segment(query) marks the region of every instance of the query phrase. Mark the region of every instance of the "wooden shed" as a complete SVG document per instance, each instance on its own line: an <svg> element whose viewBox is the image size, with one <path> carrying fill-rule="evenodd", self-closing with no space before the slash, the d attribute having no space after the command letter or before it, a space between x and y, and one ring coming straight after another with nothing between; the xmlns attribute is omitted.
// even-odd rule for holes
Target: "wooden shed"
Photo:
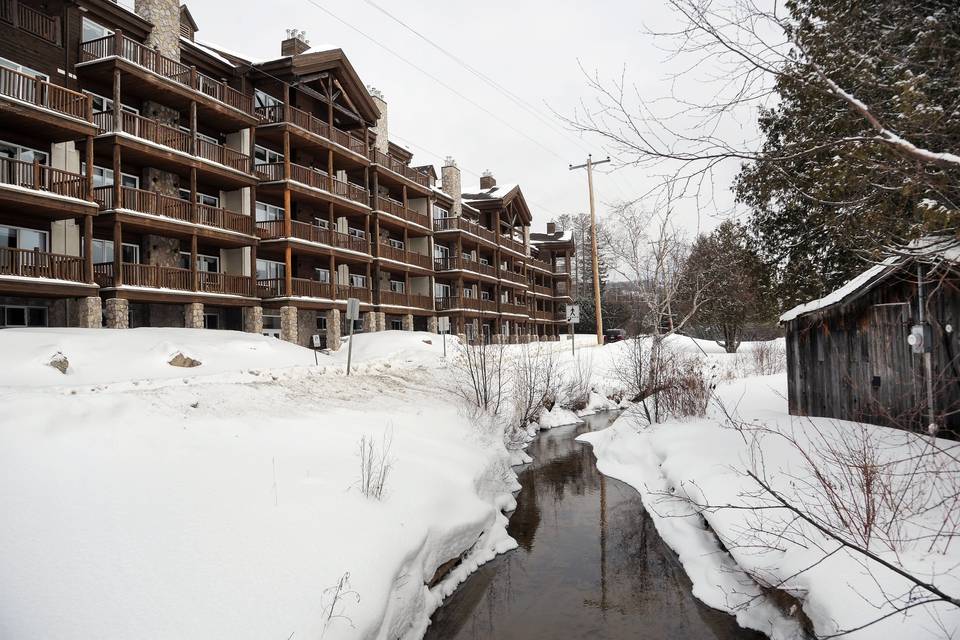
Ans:
<svg viewBox="0 0 960 640"><path fill-rule="evenodd" d="M789 409L792 415L829 417L923 431L933 424L946 436L960 434L960 345L957 338L960 318L960 253L942 240L913 245L912 250L875 265L825 298L798 306L780 317L786 331Z"/></svg>

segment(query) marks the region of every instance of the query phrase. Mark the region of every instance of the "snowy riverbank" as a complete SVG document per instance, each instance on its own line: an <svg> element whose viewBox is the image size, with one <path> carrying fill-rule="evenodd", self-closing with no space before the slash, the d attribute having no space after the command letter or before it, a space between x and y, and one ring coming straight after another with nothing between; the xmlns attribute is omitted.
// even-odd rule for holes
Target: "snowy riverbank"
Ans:
<svg viewBox="0 0 960 640"><path fill-rule="evenodd" d="M0 331L0 352L5 354L0 386L4 415L0 428L0 638L320 638L419 638L438 602L475 566L512 547L501 511L511 508L517 480L502 442L477 431L448 392L438 336L393 332L357 337L354 376L343 376L344 353L321 357L317 368L312 352L265 337L226 332L152 329L121 331L50 330ZM379 443L390 438L390 474L382 502L366 498L359 492L359 441L366 434ZM439 565L473 547L472 555L433 589L427 587ZM178 353L202 363L194 368L173 367L167 362ZM58 352L67 359L65 374L47 364Z"/></svg>

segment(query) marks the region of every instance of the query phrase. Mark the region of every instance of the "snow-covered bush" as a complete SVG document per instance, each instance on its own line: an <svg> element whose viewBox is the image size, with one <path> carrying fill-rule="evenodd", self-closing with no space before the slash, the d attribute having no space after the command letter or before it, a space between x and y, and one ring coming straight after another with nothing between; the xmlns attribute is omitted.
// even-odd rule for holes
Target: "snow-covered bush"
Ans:
<svg viewBox="0 0 960 640"><path fill-rule="evenodd" d="M785 346L781 340L771 340L769 341L757 342L753 344L750 353L752 358L753 370L754 375L764 376L777 374L786 370L786 357Z"/></svg>
<svg viewBox="0 0 960 640"><path fill-rule="evenodd" d="M529 424L536 421L544 410L552 407L559 393L561 381L555 350L545 348L538 344L524 344L519 347L510 362L510 401L512 408L512 429L525 432Z"/></svg>
<svg viewBox="0 0 960 640"><path fill-rule="evenodd" d="M562 385L561 396L561 406L566 409L579 412L587 406L592 388L593 368L593 357L591 352L578 351L573 361L570 369Z"/></svg>
<svg viewBox="0 0 960 640"><path fill-rule="evenodd" d="M483 411L498 412L504 397L504 389L506 382L504 367L505 350L502 344L490 344L482 341L476 344L463 343L458 347L458 352L452 362L453 380L455 392L471 405Z"/></svg>
<svg viewBox="0 0 960 640"><path fill-rule="evenodd" d="M392 443L392 429L388 429L384 433L379 445L372 435L363 435L359 443L360 471L360 479L359 484L361 492L365 497L378 500L382 499L393 461L390 456L390 451Z"/></svg>

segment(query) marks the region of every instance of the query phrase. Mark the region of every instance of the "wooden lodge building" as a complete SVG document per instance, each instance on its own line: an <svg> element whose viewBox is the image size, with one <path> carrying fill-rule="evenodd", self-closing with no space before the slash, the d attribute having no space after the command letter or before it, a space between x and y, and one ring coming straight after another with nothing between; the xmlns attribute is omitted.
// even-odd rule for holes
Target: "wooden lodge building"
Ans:
<svg viewBox="0 0 960 640"><path fill-rule="evenodd" d="M0 327L65 326L121 328L147 326L207 327L260 332L307 345L315 333L337 348L348 297L361 300L362 330L413 329L436 331L438 316L449 316L454 333L511 342L555 338L564 331L562 306L569 301L571 240L554 232L530 236L531 212L518 185L499 186L489 173L477 188L463 190L456 162L448 158L439 177L432 166L414 166L412 154L389 139L386 101L377 91L366 87L341 49L311 51L301 32L288 32L276 60L253 61L198 41L196 21L176 0L136 0L134 12L110 0L0 0Z"/></svg>
<svg viewBox="0 0 960 640"><path fill-rule="evenodd" d="M932 423L946 435L960 434L960 345L957 334L960 323L960 272L955 268L960 255L952 246L956 240L927 238L912 245L910 250L874 266L825 298L798 306L781 317L786 330L789 410L792 415L828 417L924 431Z"/></svg>

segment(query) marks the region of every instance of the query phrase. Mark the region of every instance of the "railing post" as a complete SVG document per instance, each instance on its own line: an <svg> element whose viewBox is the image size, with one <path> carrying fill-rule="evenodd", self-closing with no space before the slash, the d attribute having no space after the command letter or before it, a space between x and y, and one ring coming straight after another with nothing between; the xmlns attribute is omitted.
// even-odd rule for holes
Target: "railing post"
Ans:
<svg viewBox="0 0 960 640"><path fill-rule="evenodd" d="M119 29L114 32L113 47L113 55L122 55L123 47L122 45L123 41L123 31Z"/></svg>
<svg viewBox="0 0 960 640"><path fill-rule="evenodd" d="M190 87L194 89L199 89L198 84L198 80L196 66L192 65L190 67L190 78L189 76Z"/></svg>
<svg viewBox="0 0 960 640"><path fill-rule="evenodd" d="M41 190L41 176L39 160L38 158L34 158L33 165L33 188L36 190Z"/></svg>
<svg viewBox="0 0 960 640"><path fill-rule="evenodd" d="M16 28L19 28L19 11L18 0L11 0L11 18L13 22L13 26Z"/></svg>

